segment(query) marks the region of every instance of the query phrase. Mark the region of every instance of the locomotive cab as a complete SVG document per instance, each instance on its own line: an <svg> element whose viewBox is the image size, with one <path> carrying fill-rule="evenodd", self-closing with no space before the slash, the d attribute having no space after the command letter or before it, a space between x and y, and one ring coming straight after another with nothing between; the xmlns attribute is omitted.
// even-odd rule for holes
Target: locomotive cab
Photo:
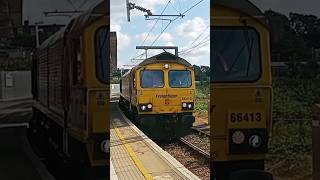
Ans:
<svg viewBox="0 0 320 180"><path fill-rule="evenodd" d="M210 121L211 127L211 157L213 157L212 166L214 176L223 179L228 179L227 174L242 169L264 169L264 161L268 146L268 134L271 124L271 106L272 98L271 75L270 57L269 40L269 31L266 23L263 19L263 14L260 10L247 0L215 0L211 6L211 84L211 117Z"/></svg>
<svg viewBox="0 0 320 180"><path fill-rule="evenodd" d="M194 107L195 83L194 72L191 65L186 61L172 54L166 52L147 59L122 77L121 101L125 104L131 104L127 108L133 116L133 119L144 132L152 138L157 139L179 137L188 133L195 119L192 114ZM125 77L131 77L130 80ZM126 87L131 87L130 89L126 89ZM132 94L131 98L128 94Z"/></svg>
<svg viewBox="0 0 320 180"><path fill-rule="evenodd" d="M41 45L33 62L33 117L29 125L30 138L41 147L49 158L53 155L57 155L63 164L76 164L86 169L80 173L92 175L92 179L96 179L107 176L106 166L108 166L110 154L109 149L109 73L109 31L109 12L107 12L107 1L97 1L92 7L72 20L67 26L48 39ZM45 148L52 149L52 153ZM98 173L90 173L96 171Z"/></svg>

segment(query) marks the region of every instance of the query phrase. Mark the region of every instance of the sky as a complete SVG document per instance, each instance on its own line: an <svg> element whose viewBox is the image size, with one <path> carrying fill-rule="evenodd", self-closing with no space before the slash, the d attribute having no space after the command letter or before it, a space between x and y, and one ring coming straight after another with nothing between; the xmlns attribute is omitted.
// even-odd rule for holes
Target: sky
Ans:
<svg viewBox="0 0 320 180"><path fill-rule="evenodd" d="M177 45L180 51L194 47L185 54L181 53L179 54L193 64L200 65L209 65L209 42L207 38L209 31L208 27L209 23L209 8L210 0L205 0L188 12L184 18L180 18L170 24L154 45ZM130 61L135 55L139 55L142 51L137 52L134 46L141 45L147 34L155 22L151 20L145 20L144 13L136 10L132 10L131 22L127 22L125 0L110 0L111 7L111 30L117 31L118 37L118 61L119 67L129 64L136 64L138 61ZM70 17L44 17L43 11L68 10L75 10L73 9L85 10L98 0L23 0L23 20L29 20L31 24L38 21L42 21L46 24L66 24L70 19ZM288 15L289 12L293 12L316 15L320 17L320 0L305 0L301 1L283 0L250 0L262 10L272 9L281 13ZM201 0L172 0L163 14L176 14L189 8ZM149 9L155 14L160 14L169 0L129 0L131 2ZM146 41L143 45L150 45L155 38L159 35L161 30L165 27L168 21L158 21L154 29L149 35ZM160 52L155 51L147 54L151 55ZM199 38L199 34L203 34Z"/></svg>
<svg viewBox="0 0 320 180"><path fill-rule="evenodd" d="M179 55L184 58L192 64L209 66L210 62L210 44L210 27L209 29L210 0L204 0L185 14L185 17L172 21L170 25L165 29L169 21L165 20L145 20L144 13L136 10L131 10L131 21L127 22L126 1L124 0L119 0L111 2L110 6L111 10L110 20L111 18L111 31L116 31L118 40L118 68L129 68L138 63L142 60L130 60L134 58L142 59L146 56L137 57L145 51L143 50L136 50L135 46L146 45L151 45L155 41L153 45L160 46L178 46L180 52ZM168 4L169 0L130 0L131 3L150 9L153 14L160 14L165 9L164 14L178 14L182 13L200 1L201 0L172 0ZM148 57L164 51L161 50L148 50ZM161 30L163 32L160 37ZM155 39L159 36L158 40Z"/></svg>

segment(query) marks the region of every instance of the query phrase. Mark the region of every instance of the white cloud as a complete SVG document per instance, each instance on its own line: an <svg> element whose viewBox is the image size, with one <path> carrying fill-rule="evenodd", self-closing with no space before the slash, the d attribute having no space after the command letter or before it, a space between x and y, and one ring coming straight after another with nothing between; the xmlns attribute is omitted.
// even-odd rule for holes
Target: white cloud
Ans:
<svg viewBox="0 0 320 180"><path fill-rule="evenodd" d="M209 66L210 62L210 41L206 40L201 40L203 41L198 42L193 45L188 45L181 48L179 55L187 60L192 64L201 65L205 65Z"/></svg>
<svg viewBox="0 0 320 180"><path fill-rule="evenodd" d="M116 32L121 31L121 25L119 24L110 24L110 31L118 31Z"/></svg>
<svg viewBox="0 0 320 180"><path fill-rule="evenodd" d="M118 50L119 50L124 48L130 44L131 40L130 36L126 34L124 34L119 31L117 32L117 36Z"/></svg>
<svg viewBox="0 0 320 180"><path fill-rule="evenodd" d="M127 34L122 32L122 25L127 19L126 0L114 0L116 1L111 1L110 6L110 27L111 31L115 31L117 32L118 44L118 49L121 49L128 46L129 45L131 41L131 37ZM154 0L130 0L130 2L154 11L154 8L157 6L165 3L164 1ZM168 33L164 33L161 38L161 40L166 41L170 41L174 38ZM144 14L145 13L135 10L131 10L131 18L138 15L140 16ZM144 33L139 36L140 37L136 36L136 38L144 39L146 35L146 33ZM150 35L152 36L147 39L153 40L156 36L157 35L152 34Z"/></svg>
<svg viewBox="0 0 320 180"><path fill-rule="evenodd" d="M190 52L191 53L185 54L181 54L181 57L185 58L186 60L192 64L199 65L205 65L209 66L210 64L210 58L209 53L210 49L208 45L207 47L203 47Z"/></svg>
<svg viewBox="0 0 320 180"><path fill-rule="evenodd" d="M119 58L119 65L132 64L132 62L127 60L136 56L135 46L140 45L155 22L156 21L146 21L142 28L139 23L143 21L145 13L137 10L131 10L131 23L127 23L126 0L113 0L110 7L111 11L110 22L112 31L117 31L118 39L118 50ZM195 17L189 20L183 19L182 24L178 24L178 21L172 25L161 36L157 41L156 45L175 46L179 46L179 50L190 48L200 42L208 33L203 34L199 40L193 44L191 44L196 37L208 27L209 23L209 17ZM199 65L208 65L210 60L209 57L209 46L205 47L198 47L191 51L183 57L191 63ZM133 3L151 10L155 14L160 14L167 1L162 0L129 0ZM159 34L161 29L168 23L166 22L158 22L158 24L150 34L144 45L150 45L156 38ZM163 50L148 50L148 58L156 54L163 52ZM144 51L137 51L138 55ZM169 52L174 53L174 51L169 50ZM170 11L169 7L166 12ZM176 25L176 28L172 27ZM189 1L184 2L188 3Z"/></svg>
<svg viewBox="0 0 320 180"><path fill-rule="evenodd" d="M166 45L167 46L175 46L175 44L174 43L170 41L171 42L167 42Z"/></svg>
<svg viewBox="0 0 320 180"><path fill-rule="evenodd" d="M153 42L158 36L158 34L150 33L149 36L147 32L144 32L144 33L137 35L135 35L135 39L136 39L142 42L143 41L144 41L147 36L146 42ZM163 33L160 37L158 41L167 42L171 41L175 38L169 33Z"/></svg>
<svg viewBox="0 0 320 180"><path fill-rule="evenodd" d="M177 26L176 31L177 35L186 38L193 38L193 39L197 37L202 31L206 29L209 24L208 20L203 20L205 19L198 17L196 17L191 20L188 20L184 22Z"/></svg>
<svg viewBox="0 0 320 180"><path fill-rule="evenodd" d="M210 63L210 49L209 32L208 28L209 24L209 21L199 17L194 17L194 18L186 21L178 25L175 30L177 36L187 41L186 45L183 46L179 48L181 53L178 54L183 57L192 64L201 65L209 65ZM197 38L198 38L193 44L191 43Z"/></svg>
<svg viewBox="0 0 320 180"><path fill-rule="evenodd" d="M168 42L166 41L172 41L174 39L172 35L169 33L163 33L160 38L160 40Z"/></svg>

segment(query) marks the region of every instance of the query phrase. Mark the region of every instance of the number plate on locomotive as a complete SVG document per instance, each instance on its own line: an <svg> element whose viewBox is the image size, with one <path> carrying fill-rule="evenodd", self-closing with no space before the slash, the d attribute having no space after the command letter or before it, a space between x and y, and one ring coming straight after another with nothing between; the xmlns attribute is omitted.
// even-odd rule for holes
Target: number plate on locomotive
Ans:
<svg viewBox="0 0 320 180"><path fill-rule="evenodd" d="M230 112L229 115L229 123L256 123L263 122L265 117L264 118L264 113L260 112Z"/></svg>

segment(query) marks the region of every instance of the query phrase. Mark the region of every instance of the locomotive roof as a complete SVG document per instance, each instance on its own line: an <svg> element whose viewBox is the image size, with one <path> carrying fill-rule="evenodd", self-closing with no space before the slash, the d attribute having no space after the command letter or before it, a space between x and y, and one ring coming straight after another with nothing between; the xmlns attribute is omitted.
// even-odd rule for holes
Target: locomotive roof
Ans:
<svg viewBox="0 0 320 180"><path fill-rule="evenodd" d="M104 15L110 14L109 13L109 4L108 2L107 4L105 0L99 0L88 10L75 18L71 20L67 26L62 28L57 32L53 35L51 36L41 44L40 49L46 48L48 46L63 38L68 32L68 36L78 36L83 30L87 25L89 25L94 22L99 18Z"/></svg>
<svg viewBox="0 0 320 180"><path fill-rule="evenodd" d="M40 49L43 49L47 47L52 44L53 44L64 37L64 32L65 34L66 27L64 27L62 28L54 34L47 39L40 45Z"/></svg>
<svg viewBox="0 0 320 180"><path fill-rule="evenodd" d="M87 25L89 25L94 22L102 16L107 16L105 15L109 14L109 3L105 3L107 2L104 0L100 0L90 9L76 18L72 24L72 25L70 29L70 35L79 35Z"/></svg>
<svg viewBox="0 0 320 180"><path fill-rule="evenodd" d="M189 67L192 68L192 65L186 60L180 57L175 55L168 52L163 52L161 53L156 55L148 58L140 63L136 66L131 69L123 75L122 75L123 77L140 68L143 66L144 66L155 63L172 63L172 62L181 64Z"/></svg>
<svg viewBox="0 0 320 180"><path fill-rule="evenodd" d="M137 68L151 64L156 63L173 63L171 62L178 63L189 67L193 67L192 66L189 62L184 59L180 57L175 55L168 52L163 52L161 53L156 55L148 58L140 63L141 64L138 64Z"/></svg>
<svg viewBox="0 0 320 180"><path fill-rule="evenodd" d="M217 5L223 6L227 8L233 9L237 11L241 12L245 14L253 17L263 24L263 25L267 26L267 23L265 18L263 18L264 16L264 14L258 7L248 0L214 0L212 4L211 2L211 7Z"/></svg>

